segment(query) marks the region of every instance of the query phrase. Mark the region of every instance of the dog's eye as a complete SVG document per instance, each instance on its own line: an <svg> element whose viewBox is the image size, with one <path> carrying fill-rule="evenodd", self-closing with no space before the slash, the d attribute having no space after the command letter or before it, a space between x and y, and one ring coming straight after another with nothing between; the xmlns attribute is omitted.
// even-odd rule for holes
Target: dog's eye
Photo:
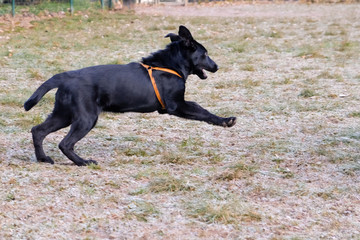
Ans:
<svg viewBox="0 0 360 240"><path fill-rule="evenodd" d="M206 51L204 55L207 57L208 57L208 53Z"/></svg>

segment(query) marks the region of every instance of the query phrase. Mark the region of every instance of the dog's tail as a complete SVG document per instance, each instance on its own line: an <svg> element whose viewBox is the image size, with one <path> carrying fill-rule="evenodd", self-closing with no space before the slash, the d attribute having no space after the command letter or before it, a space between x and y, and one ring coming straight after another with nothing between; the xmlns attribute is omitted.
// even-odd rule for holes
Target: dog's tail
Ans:
<svg viewBox="0 0 360 240"><path fill-rule="evenodd" d="M57 74L42 84L32 95L24 104L24 107L25 111L29 111L33 106L35 106L46 93L55 88L58 88L62 82L62 78Z"/></svg>

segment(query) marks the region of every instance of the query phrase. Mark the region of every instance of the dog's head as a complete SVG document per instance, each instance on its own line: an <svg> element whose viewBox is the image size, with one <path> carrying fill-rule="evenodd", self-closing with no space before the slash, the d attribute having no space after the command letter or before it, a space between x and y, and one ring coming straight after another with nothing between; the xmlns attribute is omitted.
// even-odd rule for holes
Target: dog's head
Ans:
<svg viewBox="0 0 360 240"><path fill-rule="evenodd" d="M185 50L185 54L188 61L189 61L191 70L191 74L196 74L199 78L204 79L208 78L204 70L209 71L214 73L218 70L218 66L208 55L207 51L204 46L197 42L192 36L189 30L184 26L180 26L178 35L173 33L167 35L164 37L170 37L172 42L180 42L181 46L183 46Z"/></svg>

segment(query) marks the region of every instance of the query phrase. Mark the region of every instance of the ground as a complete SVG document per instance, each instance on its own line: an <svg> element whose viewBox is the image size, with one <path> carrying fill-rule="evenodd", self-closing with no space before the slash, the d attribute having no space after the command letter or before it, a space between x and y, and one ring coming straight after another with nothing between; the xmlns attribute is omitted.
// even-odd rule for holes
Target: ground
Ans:
<svg viewBox="0 0 360 240"><path fill-rule="evenodd" d="M71 17L65 15L25 21L22 15L15 19L4 17L0 24L0 173L0 238L5 239L360 239L360 153L360 111L359 107L360 73L360 4L312 5L292 3L288 4L219 4L183 7L177 6L139 7L133 12L83 12ZM138 60L156 50L164 47L170 41L162 37L171 32L176 32L180 24L186 25L192 32L194 37L207 48L210 56L218 63L220 70L203 81L194 76L187 80L187 99L197 102L210 111L222 116L237 116L237 125L231 128L224 128L156 113L146 114L102 114L95 129L75 147L79 155L98 160L99 166L75 167L56 147L69 129L65 129L49 136L45 142L45 150L56 161L55 165L43 164L35 161L30 131L31 127L42 122L51 111L54 95L54 90L29 112L23 111L22 104L42 82L58 72L99 64L120 64Z"/></svg>

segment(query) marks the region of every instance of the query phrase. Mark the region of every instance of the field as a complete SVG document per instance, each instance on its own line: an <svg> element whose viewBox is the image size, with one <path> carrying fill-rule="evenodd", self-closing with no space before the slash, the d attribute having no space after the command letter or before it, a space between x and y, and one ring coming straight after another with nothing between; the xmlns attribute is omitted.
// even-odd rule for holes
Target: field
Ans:
<svg viewBox="0 0 360 240"><path fill-rule="evenodd" d="M69 16L64 14L49 18L18 16L14 19L1 17L0 25L0 239L360 239L360 4L313 5L293 4L207 5L183 7L140 7L131 12L88 11ZM194 76L188 78L186 99L197 102L210 111L222 116L237 116L237 124L232 128L224 128L156 113L146 114L102 114L97 125L89 135L76 145L76 150L81 156L98 160L99 166L75 167L56 147L69 129L49 135L44 144L45 150L56 161L55 165L36 163L29 129L44 120L52 109L55 91L48 93L40 103L29 112L23 110L22 104L40 84L56 73L99 64L119 64L136 61L165 46L170 40L163 37L170 32L176 32L180 24L186 25L192 32L194 37L207 48L210 56L218 63L220 70L203 81Z"/></svg>

